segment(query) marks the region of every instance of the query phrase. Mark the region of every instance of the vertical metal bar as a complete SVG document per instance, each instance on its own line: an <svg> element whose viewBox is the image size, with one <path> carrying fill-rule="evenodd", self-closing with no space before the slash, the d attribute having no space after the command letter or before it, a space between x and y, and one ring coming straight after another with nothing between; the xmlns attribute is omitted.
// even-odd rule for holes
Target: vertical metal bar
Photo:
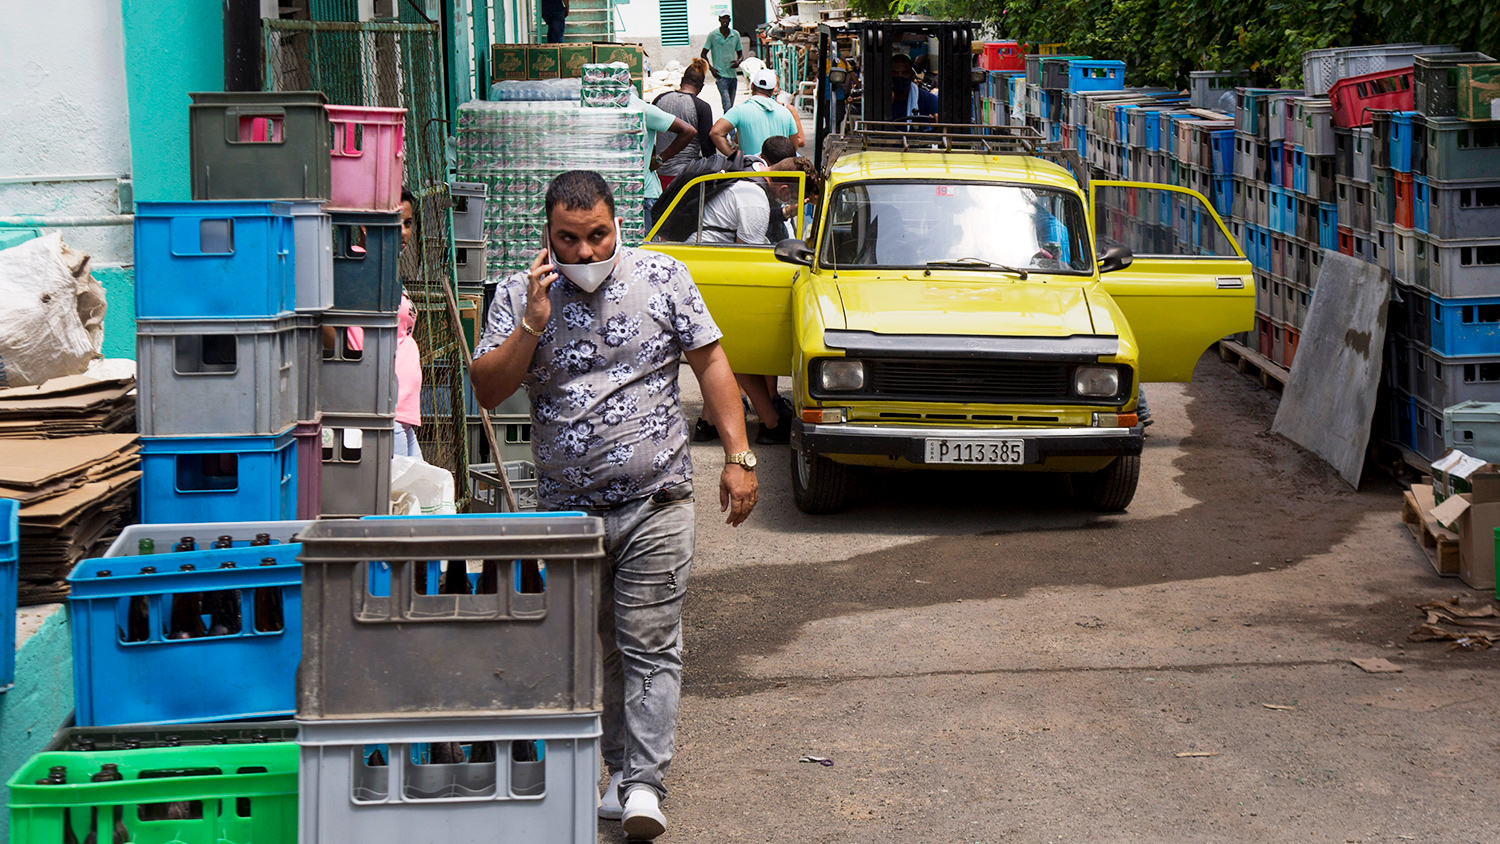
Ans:
<svg viewBox="0 0 1500 844"><path fill-rule="evenodd" d="M226 91L255 91L260 89L260 10L258 0L223 0L223 17L224 83Z"/></svg>
<svg viewBox="0 0 1500 844"><path fill-rule="evenodd" d="M488 4L489 0L472 0L472 10L474 89L475 98L485 99L489 86L489 71L488 67L490 36L490 26Z"/></svg>

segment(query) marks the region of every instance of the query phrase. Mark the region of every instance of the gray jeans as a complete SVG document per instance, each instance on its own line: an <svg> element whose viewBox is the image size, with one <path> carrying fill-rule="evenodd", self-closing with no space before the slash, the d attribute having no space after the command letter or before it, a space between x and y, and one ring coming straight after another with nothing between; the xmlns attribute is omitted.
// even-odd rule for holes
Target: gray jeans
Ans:
<svg viewBox="0 0 1500 844"><path fill-rule="evenodd" d="M621 794L637 784L653 788L661 798L667 794L662 781L674 753L681 682L681 615L694 549L694 505L690 481L608 510L587 511L604 519L606 564L601 580L599 634L603 648L603 759L611 774L623 770Z"/></svg>

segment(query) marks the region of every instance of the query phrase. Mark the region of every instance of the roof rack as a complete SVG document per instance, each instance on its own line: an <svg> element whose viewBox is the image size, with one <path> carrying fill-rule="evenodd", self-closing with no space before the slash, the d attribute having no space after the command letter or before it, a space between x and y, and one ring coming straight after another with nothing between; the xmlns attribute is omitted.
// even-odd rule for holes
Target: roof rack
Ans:
<svg viewBox="0 0 1500 844"><path fill-rule="evenodd" d="M951 124L896 121L886 122L855 120L847 134L829 136L824 167L831 167L838 158L855 152L877 150L923 153L973 152L994 155L1020 155L1052 160L1070 170L1086 189L1089 170L1074 150L1046 142L1037 130L1028 126L1001 126L985 124Z"/></svg>

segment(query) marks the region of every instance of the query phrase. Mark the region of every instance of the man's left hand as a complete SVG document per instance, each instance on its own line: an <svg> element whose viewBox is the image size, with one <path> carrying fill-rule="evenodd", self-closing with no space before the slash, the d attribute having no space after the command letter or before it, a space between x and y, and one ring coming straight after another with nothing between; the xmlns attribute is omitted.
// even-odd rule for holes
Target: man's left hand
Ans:
<svg viewBox="0 0 1500 844"><path fill-rule="evenodd" d="M755 472L736 464L726 464L721 472L720 489L721 512L728 511L727 524L737 527L747 519L756 503L758 496L758 482Z"/></svg>

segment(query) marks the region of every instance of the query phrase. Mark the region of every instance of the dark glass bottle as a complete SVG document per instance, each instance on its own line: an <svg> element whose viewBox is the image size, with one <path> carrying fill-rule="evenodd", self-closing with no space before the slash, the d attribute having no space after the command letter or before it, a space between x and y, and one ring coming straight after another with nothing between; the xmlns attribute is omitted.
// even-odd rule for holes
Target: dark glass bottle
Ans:
<svg viewBox="0 0 1500 844"><path fill-rule="evenodd" d="M387 762L384 756L378 747L371 752L366 764L370 767L379 767L386 766Z"/></svg>
<svg viewBox="0 0 1500 844"><path fill-rule="evenodd" d="M250 543L252 547L268 546L272 544L270 535L267 533L258 533Z"/></svg>
<svg viewBox="0 0 1500 844"><path fill-rule="evenodd" d="M496 760L495 744L491 741L473 742L470 747L469 760L470 764L493 764Z"/></svg>
<svg viewBox="0 0 1500 844"><path fill-rule="evenodd" d="M197 545L193 536L185 536L180 538L179 542L174 545L173 552L189 552L197 550Z"/></svg>
<svg viewBox="0 0 1500 844"><path fill-rule="evenodd" d="M210 547L216 550L229 549L233 547L233 538L228 535L220 535Z"/></svg>
<svg viewBox="0 0 1500 844"><path fill-rule="evenodd" d="M447 561L440 588L441 594L450 594L465 595L472 594L471 584L468 577L466 560L450 560Z"/></svg>
<svg viewBox="0 0 1500 844"><path fill-rule="evenodd" d="M499 594L499 562L494 560L485 560L482 564L481 572L475 590L475 594Z"/></svg>
<svg viewBox="0 0 1500 844"><path fill-rule="evenodd" d="M259 632L276 632L284 629L282 588L278 586L256 588L254 596L255 629ZM259 564L264 567L276 565L275 558L264 558Z"/></svg>
<svg viewBox="0 0 1500 844"><path fill-rule="evenodd" d="M208 636L221 636L239 633L242 627L241 616L241 602L239 590L220 590L205 594L206 608L210 617L211 624ZM237 565L232 561L226 561L219 564L219 569L234 569Z"/></svg>
<svg viewBox="0 0 1500 844"><path fill-rule="evenodd" d="M130 844L130 834L123 821L123 806L113 806L113 821L112 844ZM124 777L118 770L118 765L114 763L106 763L101 766L100 771L91 777L91 782L102 782L123 781ZM90 831L97 841L97 829Z"/></svg>
<svg viewBox="0 0 1500 844"><path fill-rule="evenodd" d="M203 619L203 600L202 593L194 592L178 593L173 597L168 639L177 640L201 637L206 635ZM196 571L194 564L184 564L178 570L183 571Z"/></svg>

